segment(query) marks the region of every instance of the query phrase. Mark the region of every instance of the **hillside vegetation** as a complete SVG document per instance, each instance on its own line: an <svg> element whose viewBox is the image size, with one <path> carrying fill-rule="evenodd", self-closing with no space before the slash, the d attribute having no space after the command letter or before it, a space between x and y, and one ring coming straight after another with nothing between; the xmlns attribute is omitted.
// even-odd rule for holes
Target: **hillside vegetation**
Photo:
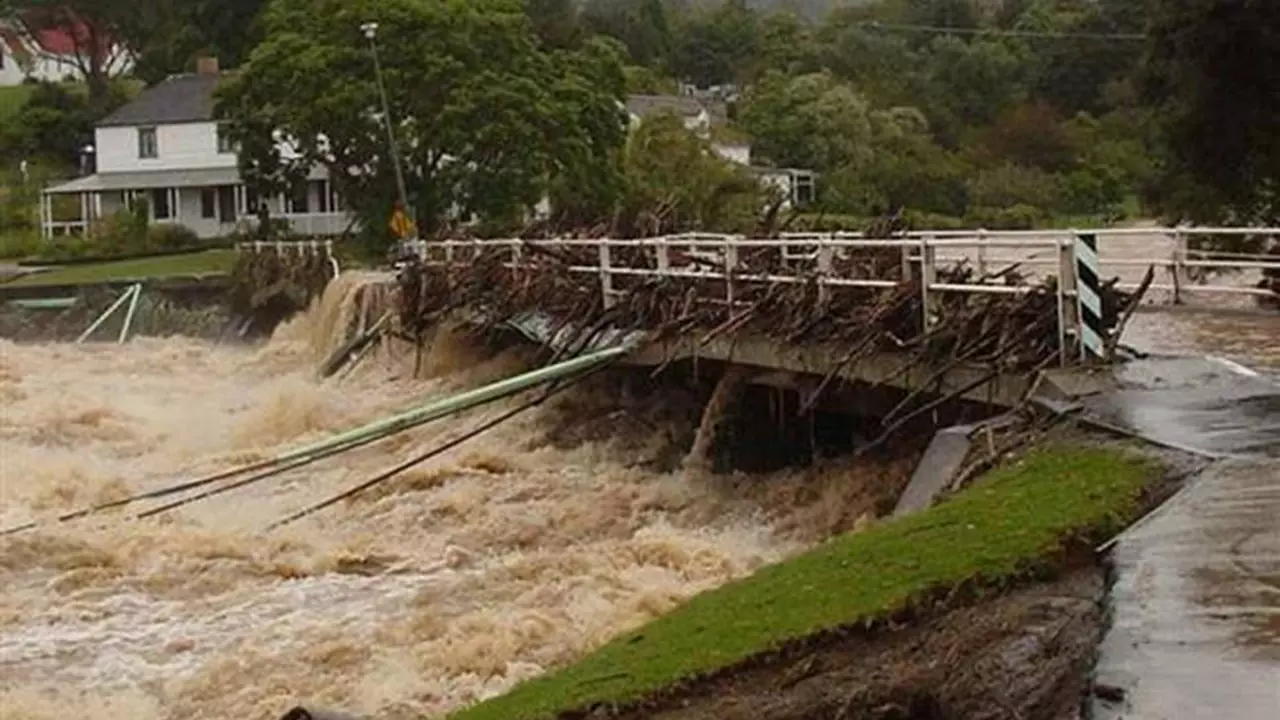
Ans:
<svg viewBox="0 0 1280 720"><path fill-rule="evenodd" d="M819 180L804 209L815 227L853 226L900 209L916 226L1014 228L1114 221L1137 213L1206 222L1265 223L1278 219L1273 189L1280 178L1280 147L1272 130L1280 120L1277 95L1256 90L1280 85L1275 65L1251 61L1272 52L1280 3L1221 4L1212 0L872 0L442 0L138 0L130 3L65 0L79 17L109 29L138 55L135 79L149 83L193 69L197 56L212 53L241 73L220 92L219 105L242 148L242 173L259 194L288 190L310 162L326 162L336 177L349 178L352 167L378 170L343 183L342 194L360 216L369 248L382 249L390 239L386 221L399 193L389 167L379 118L360 110L380 103L373 58L358 25L375 18L386 86L403 124L399 135L408 200L426 233L447 232L463 217L478 219L474 233L510 233L522 228L527 210L548 197L552 213L542 233L604 227L622 235L687 230L751 231L775 229L788 219L760 217L774 197L757 186L749 173L707 154L706 142L668 126L630 134L613 108L628 93L675 92L680 85L720 89L704 98L723 127L712 135L749 138L753 164L812 169ZM0 133L0 164L30 156L53 168L74 168L93 122L123 98L105 71L86 68L82 101L43 87L36 89ZM278 128L300 138L328 137L340 153L304 141L298 161L277 156L269 137ZM3 0L0 11L35 8L44 0Z"/></svg>

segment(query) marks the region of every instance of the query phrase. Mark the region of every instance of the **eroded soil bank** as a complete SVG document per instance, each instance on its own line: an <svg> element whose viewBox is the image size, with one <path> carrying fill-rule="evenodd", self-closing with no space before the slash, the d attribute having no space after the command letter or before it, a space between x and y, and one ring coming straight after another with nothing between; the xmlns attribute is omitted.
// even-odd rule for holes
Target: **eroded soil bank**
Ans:
<svg viewBox="0 0 1280 720"><path fill-rule="evenodd" d="M22 342L54 342L74 340L117 300L128 286L94 285L68 291L42 292L33 290L12 298L0 296L0 338ZM130 325L130 337L179 335L202 339L216 339L224 334L231 320L225 283L211 281L145 285ZM91 339L116 339L122 329L128 305L120 308L102 324ZM23 299L75 297L75 304L65 308L37 309L23 306Z"/></svg>
<svg viewBox="0 0 1280 720"><path fill-rule="evenodd" d="M930 720L988 718L1032 718L1054 720L1078 717L1104 621L1105 571L1098 565L1069 571L1056 579L1010 590L907 626L868 634L860 633L684 688L615 716L623 718L677 720L799 720L813 718L857 718ZM584 717L614 716L599 710Z"/></svg>

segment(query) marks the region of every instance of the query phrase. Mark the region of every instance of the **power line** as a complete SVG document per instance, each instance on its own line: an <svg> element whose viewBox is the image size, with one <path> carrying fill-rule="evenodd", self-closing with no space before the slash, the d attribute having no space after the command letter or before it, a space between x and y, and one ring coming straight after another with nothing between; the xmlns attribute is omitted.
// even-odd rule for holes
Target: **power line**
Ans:
<svg viewBox="0 0 1280 720"><path fill-rule="evenodd" d="M1001 37L1018 37L1044 39L1082 39L1106 41L1112 40L1125 41L1142 41L1147 39L1147 35L1139 33L1096 33L1007 30L983 28L964 28L924 25L889 23L871 21L858 23L858 27L880 30L934 34L954 34Z"/></svg>

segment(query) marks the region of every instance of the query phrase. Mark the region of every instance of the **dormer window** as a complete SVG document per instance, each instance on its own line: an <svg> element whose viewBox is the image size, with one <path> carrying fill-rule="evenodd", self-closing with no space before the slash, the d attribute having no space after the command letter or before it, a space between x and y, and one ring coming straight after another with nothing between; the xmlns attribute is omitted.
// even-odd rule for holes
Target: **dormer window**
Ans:
<svg viewBox="0 0 1280 720"><path fill-rule="evenodd" d="M157 130L153 127L144 127L138 129L138 157L141 159L154 159L158 157L158 147Z"/></svg>

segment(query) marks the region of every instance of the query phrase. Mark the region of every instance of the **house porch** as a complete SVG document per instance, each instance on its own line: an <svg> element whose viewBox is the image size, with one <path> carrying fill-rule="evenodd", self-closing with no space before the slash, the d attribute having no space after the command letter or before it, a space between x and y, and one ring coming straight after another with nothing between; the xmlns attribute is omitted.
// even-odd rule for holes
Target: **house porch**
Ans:
<svg viewBox="0 0 1280 720"><path fill-rule="evenodd" d="M178 224L187 227L202 239L214 239L257 226L259 203L267 203L271 217L288 221L300 235L338 235L350 229L351 219L323 172L316 173L292 193L259 199L244 186L235 168L202 170L96 174L47 188L42 195L41 224L45 238L86 234L96 225L122 210L131 210L145 202L149 222L153 224ZM75 196L79 207L79 218L72 220L55 220L54 198Z"/></svg>

